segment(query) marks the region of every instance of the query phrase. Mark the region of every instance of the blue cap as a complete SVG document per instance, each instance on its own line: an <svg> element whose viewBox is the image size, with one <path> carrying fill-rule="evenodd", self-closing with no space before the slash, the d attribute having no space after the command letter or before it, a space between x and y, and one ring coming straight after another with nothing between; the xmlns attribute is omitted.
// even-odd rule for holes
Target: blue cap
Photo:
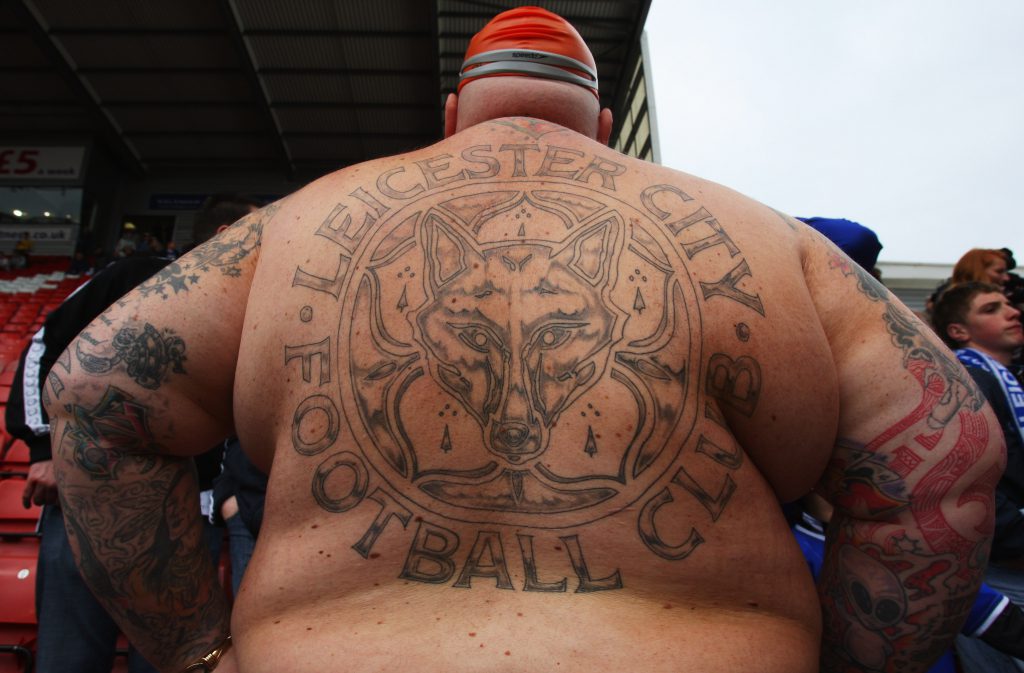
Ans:
<svg viewBox="0 0 1024 673"><path fill-rule="evenodd" d="M883 247L874 231L856 222L842 218L804 217L797 218L825 236L834 243L845 253L867 271L875 267L879 253Z"/></svg>

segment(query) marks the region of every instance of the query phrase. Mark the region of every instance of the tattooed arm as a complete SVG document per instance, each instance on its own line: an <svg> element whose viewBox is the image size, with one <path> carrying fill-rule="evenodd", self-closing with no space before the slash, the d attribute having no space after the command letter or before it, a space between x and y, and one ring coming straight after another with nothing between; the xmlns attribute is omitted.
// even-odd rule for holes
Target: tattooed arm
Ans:
<svg viewBox="0 0 1024 673"><path fill-rule="evenodd" d="M986 566L992 531L993 493L1003 462L1002 434L972 380L937 338L871 276L825 242L816 240L808 264L808 276L837 362L841 392L840 437L819 489L836 507L829 527L826 556L819 587L824 613L822 671L925 671L950 645L967 614Z"/></svg>
<svg viewBox="0 0 1024 673"><path fill-rule="evenodd" d="M84 579L137 648L160 670L178 671L218 645L229 632L229 611L204 541L192 458L231 433L231 392L245 306L264 223L273 213L272 207L249 216L140 285L101 314L73 341L47 381L46 404L50 416L55 468L69 536Z"/></svg>

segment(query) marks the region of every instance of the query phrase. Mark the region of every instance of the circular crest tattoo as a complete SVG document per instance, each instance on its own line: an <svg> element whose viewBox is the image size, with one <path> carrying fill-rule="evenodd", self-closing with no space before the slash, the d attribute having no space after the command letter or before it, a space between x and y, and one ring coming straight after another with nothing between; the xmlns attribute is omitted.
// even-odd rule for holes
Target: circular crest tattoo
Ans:
<svg viewBox="0 0 1024 673"><path fill-rule="evenodd" d="M611 515L635 503L675 462L694 426L699 405L701 348L696 295L682 257L659 225L642 212L586 186L523 181L499 186L475 184L425 196L386 217L354 254L343 293L339 333L340 400L363 458L395 493L427 511L460 522L494 522L543 528L568 528ZM600 399L604 414L586 413ZM438 404L456 413L431 413Z"/></svg>

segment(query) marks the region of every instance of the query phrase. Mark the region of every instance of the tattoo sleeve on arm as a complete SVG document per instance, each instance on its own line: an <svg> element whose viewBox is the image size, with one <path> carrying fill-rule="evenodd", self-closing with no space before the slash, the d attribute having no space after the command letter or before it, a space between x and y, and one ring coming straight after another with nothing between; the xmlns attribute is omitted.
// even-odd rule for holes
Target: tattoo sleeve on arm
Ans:
<svg viewBox="0 0 1024 673"><path fill-rule="evenodd" d="M822 484L836 508L829 530L826 558L818 588L825 613L821 671L924 671L948 648L971 607L987 558L992 529L992 489L1000 473L995 461L982 475L975 467L998 438L990 437L983 399L970 377L871 276L840 254L833 253L828 266L855 279L860 293L884 307L883 322L901 357L901 365L921 389L912 409L863 446L841 439Z"/></svg>
<svg viewBox="0 0 1024 673"><path fill-rule="evenodd" d="M192 459L173 455L185 451L172 443L175 432L189 432L205 423L211 433L219 432L222 420L187 399L182 387L169 385L190 371L185 338L149 316L170 315L182 309L177 306L153 310L154 305L195 288L205 278L210 290L243 283L258 256L265 224L278 211L275 205L246 217L164 269L107 308L66 350L47 380L47 409L50 414L55 473L73 550L86 582L132 641L160 670L179 670L220 643L228 632L228 605L220 590L204 539L197 486Z"/></svg>
<svg viewBox="0 0 1024 673"><path fill-rule="evenodd" d="M202 532L197 485L192 460L164 455L150 428L150 407L118 388L108 387L99 404L90 408L70 402L57 414L61 422L53 434L55 466L66 524L76 559L86 582L136 646L160 669L178 670L214 647L228 631L228 607L218 584Z"/></svg>
<svg viewBox="0 0 1024 673"><path fill-rule="evenodd" d="M90 374L107 374L120 364L131 379L144 388L155 390L167 379L170 373L186 373L183 364L185 360L185 342L168 329L161 331L146 322L142 328L127 326L118 330L109 344L97 343L98 348L92 353L84 351L81 340L75 341L75 356L84 371Z"/></svg>

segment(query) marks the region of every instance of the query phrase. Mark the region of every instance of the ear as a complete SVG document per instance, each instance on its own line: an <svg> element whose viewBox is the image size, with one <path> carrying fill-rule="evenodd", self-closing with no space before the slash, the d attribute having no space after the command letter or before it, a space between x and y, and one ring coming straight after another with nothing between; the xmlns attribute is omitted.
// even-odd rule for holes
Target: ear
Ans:
<svg viewBox="0 0 1024 673"><path fill-rule="evenodd" d="M612 111L608 108L604 108L599 112L598 124L597 141L604 145L608 145L612 130L613 122Z"/></svg>
<svg viewBox="0 0 1024 673"><path fill-rule="evenodd" d="M445 124L444 133L445 138L451 137L456 131L457 125L457 118L458 96L452 92L446 99L444 112L445 116L444 123Z"/></svg>
<svg viewBox="0 0 1024 673"><path fill-rule="evenodd" d="M947 335L954 341L959 344L965 344L971 340L971 336L969 331L965 325L960 323L950 323L946 329Z"/></svg>
<svg viewBox="0 0 1024 673"><path fill-rule="evenodd" d="M438 219L435 215L429 214L424 219L420 235L426 264L426 276L429 281L431 290L435 292L464 271L472 264L482 262L483 257L472 240L455 227Z"/></svg>
<svg viewBox="0 0 1024 673"><path fill-rule="evenodd" d="M620 243L619 239L620 223L613 217L587 227L569 238L553 256L591 285L595 287L600 287L607 283L618 262Z"/></svg>

